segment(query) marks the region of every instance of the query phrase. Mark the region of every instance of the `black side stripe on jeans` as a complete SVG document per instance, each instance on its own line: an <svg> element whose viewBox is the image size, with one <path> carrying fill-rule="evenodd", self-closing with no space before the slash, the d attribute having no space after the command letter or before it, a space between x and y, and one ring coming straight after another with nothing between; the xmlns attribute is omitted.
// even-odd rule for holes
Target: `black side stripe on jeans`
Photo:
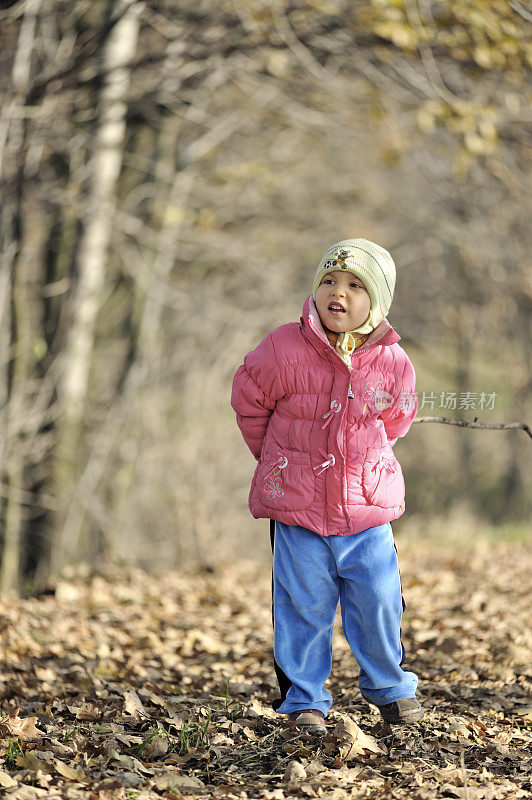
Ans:
<svg viewBox="0 0 532 800"><path fill-rule="evenodd" d="M292 683L281 668L274 659L274 667L280 691L281 697L274 700L272 704L274 710L277 710L284 701L288 692L292 685ZM272 553L274 552L275 536L275 520L270 520L270 538ZM271 583L272 589L272 626L275 627L275 622L273 600L273 565L272 568L272 579Z"/></svg>

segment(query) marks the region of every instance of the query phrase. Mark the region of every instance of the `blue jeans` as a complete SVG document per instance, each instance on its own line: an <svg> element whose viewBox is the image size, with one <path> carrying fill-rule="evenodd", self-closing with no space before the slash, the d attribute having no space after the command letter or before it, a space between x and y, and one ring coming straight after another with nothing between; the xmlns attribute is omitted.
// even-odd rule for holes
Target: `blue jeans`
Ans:
<svg viewBox="0 0 532 800"><path fill-rule="evenodd" d="M340 601L344 634L360 668L359 685L361 692L373 703L383 705L402 698L415 696L417 676L400 668L404 658L400 629L403 605L400 579L391 526L387 523L346 537L334 536L324 537L299 526L291 526L275 522L275 533L273 569L274 659L291 684L283 701L277 708L278 713L288 714L296 710L315 708L327 714L332 702L332 695L323 687L332 667L332 635L337 606Z"/></svg>

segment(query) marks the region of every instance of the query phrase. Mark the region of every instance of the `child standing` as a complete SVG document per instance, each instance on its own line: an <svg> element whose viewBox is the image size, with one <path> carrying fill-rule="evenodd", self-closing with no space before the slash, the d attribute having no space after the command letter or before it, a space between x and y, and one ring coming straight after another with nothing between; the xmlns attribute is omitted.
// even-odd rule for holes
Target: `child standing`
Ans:
<svg viewBox="0 0 532 800"><path fill-rule="evenodd" d="M289 715L300 728L323 734L332 696L324 687L332 666L332 635L336 608L340 601L344 634L360 667L359 686L364 699L378 707L384 720L394 724L420 721L424 712L415 697L417 677L401 667L405 657L399 629L404 608L396 552L390 523L404 512L404 480L392 447L409 430L417 410L414 368L398 342L400 338L385 317L391 305L395 283L395 264L386 249L364 239L346 239L326 250L315 274L312 294L305 302L300 322L285 324L271 333L247 356L234 377L232 403L241 432L258 463L251 485L250 509L254 517L274 519L273 603L274 609L274 654L282 698L275 704L279 713Z"/></svg>

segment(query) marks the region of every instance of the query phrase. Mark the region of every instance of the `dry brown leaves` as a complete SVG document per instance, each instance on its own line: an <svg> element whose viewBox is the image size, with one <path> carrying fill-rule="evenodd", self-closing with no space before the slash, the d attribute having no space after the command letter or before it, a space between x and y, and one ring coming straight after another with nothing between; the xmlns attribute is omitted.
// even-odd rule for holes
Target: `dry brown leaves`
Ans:
<svg viewBox="0 0 532 800"><path fill-rule="evenodd" d="M497 800L530 797L531 694L528 585L532 558L525 546L480 544L456 552L399 543L407 608L403 631L409 666L418 672L426 719L415 728L389 728L361 698L356 685L356 668L338 627L335 636L335 660L330 688L336 699L327 736L320 741L298 733L268 705L276 693L271 658L269 569L253 563L239 563L212 573L168 574L155 581L140 571L104 576L74 575L59 585L56 597L22 600L6 599L0 606L3 619L0 680L0 794L11 800L69 798L73 800L130 800L154 798L259 798L281 800L290 797L364 798Z"/></svg>
<svg viewBox="0 0 532 800"><path fill-rule="evenodd" d="M0 733L3 737L8 736L16 737L23 741L42 738L43 732L36 728L37 717L31 717L24 719L19 718L19 708L14 708L6 715L0 717Z"/></svg>

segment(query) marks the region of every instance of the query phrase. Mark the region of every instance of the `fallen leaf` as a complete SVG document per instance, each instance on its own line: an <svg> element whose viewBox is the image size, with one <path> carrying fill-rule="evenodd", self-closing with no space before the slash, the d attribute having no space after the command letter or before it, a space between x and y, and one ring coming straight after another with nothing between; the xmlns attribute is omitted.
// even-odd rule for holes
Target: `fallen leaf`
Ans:
<svg viewBox="0 0 532 800"><path fill-rule="evenodd" d="M11 788L18 785L18 781L11 777L8 773L1 769L0 770L0 786L6 788Z"/></svg>
<svg viewBox="0 0 532 800"><path fill-rule="evenodd" d="M254 699L246 706L246 713L251 719L259 717L264 717L272 719L278 718L278 714L270 707L266 705L261 704L258 700Z"/></svg>
<svg viewBox="0 0 532 800"><path fill-rule="evenodd" d="M448 784L443 784L441 787L441 791L448 796L459 798L463 800L492 800L495 796L495 791L494 787L488 786L455 786Z"/></svg>
<svg viewBox="0 0 532 800"><path fill-rule="evenodd" d="M124 713L133 717L148 717L149 715L136 692L133 690L128 690L124 692Z"/></svg>
<svg viewBox="0 0 532 800"><path fill-rule="evenodd" d="M53 769L50 763L38 757L37 754L31 751L28 751L22 755L17 756L16 760L16 764L18 767L32 771L53 772Z"/></svg>
<svg viewBox="0 0 532 800"><path fill-rule="evenodd" d="M436 646L438 650L446 654L451 655L459 649L459 645L455 638L451 637L445 637L440 644Z"/></svg>
<svg viewBox="0 0 532 800"><path fill-rule="evenodd" d="M160 707L166 707L167 701L163 698L153 692L144 690L139 690L139 696L144 698L148 700L153 704Z"/></svg>
<svg viewBox="0 0 532 800"><path fill-rule="evenodd" d="M85 782L88 780L86 775L81 768L72 768L64 762L58 759L57 759L54 764L55 771L61 775L61 776L73 781L81 782Z"/></svg>
<svg viewBox="0 0 532 800"><path fill-rule="evenodd" d="M307 776L315 776L320 774L326 771L326 767L318 761L314 761L309 763L305 768Z"/></svg>
<svg viewBox="0 0 532 800"><path fill-rule="evenodd" d="M33 668L36 677L39 681L46 682L51 684L55 681L57 676L53 669L49 668L42 668L35 664Z"/></svg>
<svg viewBox="0 0 532 800"><path fill-rule="evenodd" d="M50 794L49 789L43 789L35 786L31 786L24 784L19 784L17 788L14 788L12 792L9 792L9 800L39 800L39 798L49 798ZM53 797L57 798L60 796L56 793Z"/></svg>
<svg viewBox="0 0 532 800"><path fill-rule="evenodd" d="M145 745L142 746L141 756L143 760L150 759L156 759L166 755L169 749L169 742L167 736L154 736L151 740L147 741Z"/></svg>
<svg viewBox="0 0 532 800"><path fill-rule="evenodd" d="M380 754L386 754L386 749L379 745L375 738L365 733L350 717L342 714L340 722L334 728L333 734L339 741L340 745L339 747L340 757L345 761L356 756L369 753Z"/></svg>
<svg viewBox="0 0 532 800"><path fill-rule="evenodd" d="M36 727L37 717L31 717L23 719L18 716L21 709L17 708L10 711L8 715L0 717L0 733L6 735L15 736L22 740L29 740L42 738L45 734Z"/></svg>
<svg viewBox="0 0 532 800"><path fill-rule="evenodd" d="M287 766L282 779L284 783L288 784L288 787L291 791L297 788L302 781L307 777L307 773L304 767L299 761L293 760Z"/></svg>
<svg viewBox="0 0 532 800"><path fill-rule="evenodd" d="M449 730L452 732L459 734L465 738L470 738L471 734L471 730L466 724L466 720L460 718L454 717L450 717L449 720L450 725Z"/></svg>
<svg viewBox="0 0 532 800"><path fill-rule="evenodd" d="M154 780L156 787L161 790L175 791L176 790L183 791L193 789L200 789L205 787L204 783L198 778L191 776L171 773L157 776Z"/></svg>
<svg viewBox="0 0 532 800"><path fill-rule="evenodd" d="M79 706L71 705L66 706L68 709L77 719L89 721L95 721L100 719L102 715L101 709L89 703L84 703Z"/></svg>
<svg viewBox="0 0 532 800"><path fill-rule="evenodd" d="M351 796L349 792L341 787L336 787L327 793L327 800L346 800Z"/></svg>
<svg viewBox="0 0 532 800"><path fill-rule="evenodd" d="M144 778L137 773L126 771L120 771L120 783L127 787L134 788L138 787L144 783ZM100 797L99 800L103 800Z"/></svg>

